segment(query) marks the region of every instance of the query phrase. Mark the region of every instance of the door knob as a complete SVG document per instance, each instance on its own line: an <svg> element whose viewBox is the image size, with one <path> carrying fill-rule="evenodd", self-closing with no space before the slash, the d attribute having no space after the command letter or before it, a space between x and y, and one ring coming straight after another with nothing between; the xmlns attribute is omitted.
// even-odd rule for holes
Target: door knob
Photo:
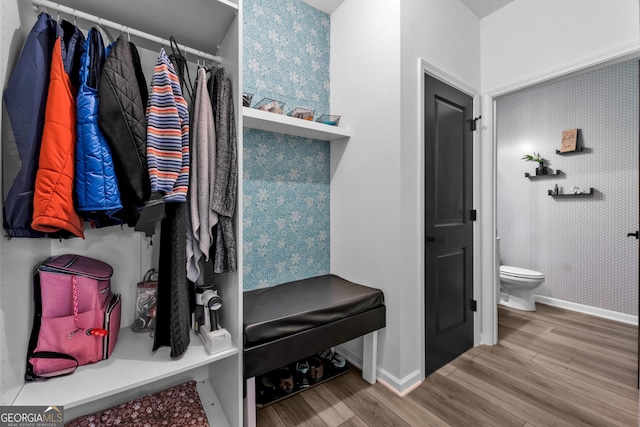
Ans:
<svg viewBox="0 0 640 427"><path fill-rule="evenodd" d="M427 242L445 242L445 239L443 238L436 238L434 235L428 234L427 233L426 238Z"/></svg>
<svg viewBox="0 0 640 427"><path fill-rule="evenodd" d="M629 233L628 232L627 237L636 237L634 238L639 239L639 233L640 232L636 231L633 233Z"/></svg>

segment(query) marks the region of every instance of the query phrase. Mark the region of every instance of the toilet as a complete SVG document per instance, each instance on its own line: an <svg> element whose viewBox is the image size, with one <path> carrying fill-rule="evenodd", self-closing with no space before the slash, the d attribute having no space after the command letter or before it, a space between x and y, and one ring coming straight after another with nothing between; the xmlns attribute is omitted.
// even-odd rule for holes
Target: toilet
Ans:
<svg viewBox="0 0 640 427"><path fill-rule="evenodd" d="M499 304L513 308L526 311L535 311L535 300L534 291L546 280L542 273L535 271L513 266L499 265L500 279ZM498 248L499 246L499 237L498 239Z"/></svg>

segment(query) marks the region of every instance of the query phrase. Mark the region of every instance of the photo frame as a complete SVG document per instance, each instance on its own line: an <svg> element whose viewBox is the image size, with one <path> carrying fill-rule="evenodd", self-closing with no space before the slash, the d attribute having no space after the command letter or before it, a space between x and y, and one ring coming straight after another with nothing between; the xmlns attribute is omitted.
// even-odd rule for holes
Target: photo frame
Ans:
<svg viewBox="0 0 640 427"><path fill-rule="evenodd" d="M577 150L578 129L572 129L566 130L562 132L562 138L560 151L561 153L575 151Z"/></svg>

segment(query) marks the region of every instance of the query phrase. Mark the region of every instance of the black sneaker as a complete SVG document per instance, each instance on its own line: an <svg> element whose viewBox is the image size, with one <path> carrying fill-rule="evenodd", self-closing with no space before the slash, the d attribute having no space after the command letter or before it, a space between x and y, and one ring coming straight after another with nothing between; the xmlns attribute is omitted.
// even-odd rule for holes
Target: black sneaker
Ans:
<svg viewBox="0 0 640 427"><path fill-rule="evenodd" d="M299 387L301 388L305 388L309 387L310 384L309 379L307 375L309 371L309 365L307 361L305 360L306 361L298 362L296 365L296 370L300 375L300 380Z"/></svg>

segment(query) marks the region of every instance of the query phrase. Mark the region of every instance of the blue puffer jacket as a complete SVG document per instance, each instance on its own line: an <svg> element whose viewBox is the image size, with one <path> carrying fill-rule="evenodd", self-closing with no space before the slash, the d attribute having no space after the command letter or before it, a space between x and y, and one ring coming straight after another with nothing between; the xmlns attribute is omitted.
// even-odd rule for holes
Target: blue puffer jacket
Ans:
<svg viewBox="0 0 640 427"><path fill-rule="evenodd" d="M77 198L77 208L80 215L86 220L90 221L97 227L120 224L121 220L112 216L122 208L117 178L114 170L112 153L98 125L98 112L99 108L98 85L102 68L106 58L106 53L103 41L99 30L95 27L90 30L85 43L85 50L81 59L80 80L80 87L77 97L77 130L75 183Z"/></svg>

